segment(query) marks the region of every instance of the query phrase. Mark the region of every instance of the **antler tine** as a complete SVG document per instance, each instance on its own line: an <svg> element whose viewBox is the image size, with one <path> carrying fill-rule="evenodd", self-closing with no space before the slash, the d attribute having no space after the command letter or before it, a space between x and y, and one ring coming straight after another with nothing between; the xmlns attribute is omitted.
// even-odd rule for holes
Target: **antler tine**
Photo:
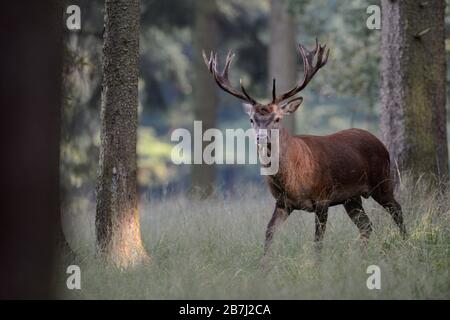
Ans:
<svg viewBox="0 0 450 320"><path fill-rule="evenodd" d="M243 82L241 77L240 82L240 86L242 91L246 97L248 101L252 103L252 104L256 104L256 102L247 92L244 86L243 87Z"/></svg>
<svg viewBox="0 0 450 320"><path fill-rule="evenodd" d="M217 52L214 52L213 55L213 65L215 74L219 73L218 72L218 63Z"/></svg>
<svg viewBox="0 0 450 320"><path fill-rule="evenodd" d="M298 84L294 88L283 94L273 99L274 102L280 102L291 97L295 95L305 88L309 82L314 76L320 68L324 66L327 63L329 55L329 48L327 51L324 60L324 56L326 45L321 45L316 37L315 49L312 51L307 50L300 42L298 45L299 51L301 55L303 62L304 70L304 74L302 82Z"/></svg>
<svg viewBox="0 0 450 320"><path fill-rule="evenodd" d="M309 58L311 54L303 45L299 43L298 45L301 56L302 56L304 76L303 83L304 83L309 76L310 69L311 67L311 63Z"/></svg>
<svg viewBox="0 0 450 320"><path fill-rule="evenodd" d="M213 61L212 51L210 54L210 58L208 59L204 50L202 50L202 55L205 63L208 68L209 71L212 72L212 59Z"/></svg>
<svg viewBox="0 0 450 320"><path fill-rule="evenodd" d="M321 46L318 41L318 39L316 36L315 41L315 48L313 52L315 53L314 56L315 57L320 51ZM308 51L306 48L305 49Z"/></svg>
<svg viewBox="0 0 450 320"><path fill-rule="evenodd" d="M234 52L233 54L232 50L229 50L228 55L227 53L226 61L222 74L222 76L228 79L228 73L229 67L231 64L234 57Z"/></svg>
<svg viewBox="0 0 450 320"><path fill-rule="evenodd" d="M274 103L276 99L276 80L277 79L273 78L272 91L272 102Z"/></svg>
<svg viewBox="0 0 450 320"><path fill-rule="evenodd" d="M327 50L324 61L322 63L321 67L322 67L327 63L330 51L330 49L327 49ZM324 45L324 50L326 46L327 45Z"/></svg>
<svg viewBox="0 0 450 320"><path fill-rule="evenodd" d="M242 93L232 87L230 82L228 78L229 68L232 62L234 55L232 51L230 50L227 55L224 67L221 73L218 70L218 57L217 52L211 52L210 59L208 60L206 55L203 50L203 58L210 72L212 73L215 80L219 87L223 90L238 98L253 104L257 103L247 92L243 86L241 81L241 85Z"/></svg>

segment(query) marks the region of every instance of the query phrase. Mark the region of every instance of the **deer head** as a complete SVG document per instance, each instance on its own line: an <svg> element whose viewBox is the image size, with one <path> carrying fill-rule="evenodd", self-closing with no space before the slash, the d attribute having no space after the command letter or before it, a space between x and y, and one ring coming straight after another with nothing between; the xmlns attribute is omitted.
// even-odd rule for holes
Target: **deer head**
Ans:
<svg viewBox="0 0 450 320"><path fill-rule="evenodd" d="M219 87L226 92L244 101L244 110L249 116L252 127L255 131L256 135L256 140L258 144L263 141L270 143L270 135L271 129L279 129L282 118L286 115L295 112L304 99L301 96L285 102L289 99L293 97L305 88L309 82L321 67L323 67L327 62L329 54L329 50L325 53L326 46L319 44L316 37L316 45L314 50L310 51L305 48L301 43L297 46L302 57L304 69L304 75L303 80L290 90L280 95L276 95L276 80L273 78L272 97L271 103L263 104L258 102L250 96L244 87L241 79L240 83L241 89L240 91L232 87L228 77L229 68L233 59L234 55L231 51L227 54L225 65L221 73L218 70L217 53L211 52L209 60L204 51L203 54L204 61Z"/></svg>

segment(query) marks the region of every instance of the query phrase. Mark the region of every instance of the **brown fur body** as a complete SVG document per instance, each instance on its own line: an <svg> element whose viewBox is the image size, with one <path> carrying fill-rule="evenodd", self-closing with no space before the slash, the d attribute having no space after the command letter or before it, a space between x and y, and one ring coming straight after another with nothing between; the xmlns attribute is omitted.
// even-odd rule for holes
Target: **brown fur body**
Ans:
<svg viewBox="0 0 450 320"><path fill-rule="evenodd" d="M371 197L388 211L399 228L402 236L406 238L406 229L404 225L402 212L400 204L394 199L392 180L390 176L390 165L389 154L382 142L369 132L359 129L350 129L341 131L331 135L323 136L304 135L300 136L290 136L285 130L281 128L279 143L279 169L277 173L267 177L270 190L276 200L275 209L267 227L264 253L265 257L273 238L276 228L286 220L293 210L303 210L315 213L315 241L320 249L325 232L329 207L342 204L351 220L358 228L361 239L366 241L369 237L373 227L362 205L361 197Z"/></svg>
<svg viewBox="0 0 450 320"><path fill-rule="evenodd" d="M385 147L375 136L368 132L360 129L347 129L328 136L313 136L309 135L297 136L290 136L285 130L281 130L280 139L280 157L278 173L267 178L270 190L279 205L295 209L310 211L315 211L318 205L327 207L342 204L346 201L357 196L362 196L366 198L375 193L393 192L389 175L390 169L389 154Z"/></svg>

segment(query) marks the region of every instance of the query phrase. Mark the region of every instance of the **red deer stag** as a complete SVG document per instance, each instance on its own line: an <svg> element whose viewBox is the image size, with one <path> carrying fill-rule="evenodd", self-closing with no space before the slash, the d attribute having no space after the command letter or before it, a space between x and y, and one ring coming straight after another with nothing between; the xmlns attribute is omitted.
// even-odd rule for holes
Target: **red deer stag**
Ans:
<svg viewBox="0 0 450 320"><path fill-rule="evenodd" d="M266 177L270 190L276 201L273 215L267 227L264 254L266 254L276 229L290 214L293 210L303 210L315 213L315 243L320 244L325 231L329 207L342 204L350 218L359 230L361 240L367 240L372 230L372 225L362 206L361 196L366 198L370 196L390 213L400 230L402 236L406 237L406 231L403 221L401 207L394 197L392 181L390 177L390 165L389 154L382 142L369 132L354 128L345 130L326 136L315 136L309 135L291 136L281 125L281 118L296 111L304 98L298 97L286 102L304 89L320 68L327 63L329 50L325 53L325 46L320 45L316 39L315 50L309 51L300 43L298 47L303 60L304 72L303 80L290 90L280 95L276 95L275 80L273 80L272 101L267 104L259 103L249 95L241 83L241 92L232 87L228 78L228 71L234 55L230 52L227 57L223 72L218 72L217 54L212 53L209 59L203 54L206 65L220 88L232 95L244 101L244 109L249 116L251 124L255 131L257 144L264 138L270 149L270 129L279 129L279 169L277 173Z"/></svg>

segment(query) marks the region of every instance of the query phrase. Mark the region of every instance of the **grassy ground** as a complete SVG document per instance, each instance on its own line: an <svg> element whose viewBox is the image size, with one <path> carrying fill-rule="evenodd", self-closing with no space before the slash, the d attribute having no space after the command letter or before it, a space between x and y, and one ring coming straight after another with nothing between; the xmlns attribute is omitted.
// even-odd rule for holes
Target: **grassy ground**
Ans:
<svg viewBox="0 0 450 320"><path fill-rule="evenodd" d="M266 275L259 267L266 225L272 213L274 201L265 191L245 187L241 196L225 199L220 197L205 201L191 201L181 196L157 202L142 201L141 210L141 224L144 242L152 258L152 265L127 272L118 272L95 258L93 254L93 207L85 203L82 211L76 211L65 227L72 245L78 248L77 263L82 271L81 290L65 290L65 274L60 280L61 293L67 298L93 299L98 298L175 299L385 299L450 298L450 196L425 191L423 184L406 181L399 191L398 200L402 204L406 223L410 236L408 240L402 240L390 216L372 200L365 201L364 206L374 225L375 230L367 246L362 247L357 239L358 232L341 206L331 208L322 253L317 256L312 243L314 228L314 214L295 211L276 235L270 262L272 269ZM369 290L365 284L369 275L366 271L369 265L378 265L381 270L381 290Z"/></svg>

